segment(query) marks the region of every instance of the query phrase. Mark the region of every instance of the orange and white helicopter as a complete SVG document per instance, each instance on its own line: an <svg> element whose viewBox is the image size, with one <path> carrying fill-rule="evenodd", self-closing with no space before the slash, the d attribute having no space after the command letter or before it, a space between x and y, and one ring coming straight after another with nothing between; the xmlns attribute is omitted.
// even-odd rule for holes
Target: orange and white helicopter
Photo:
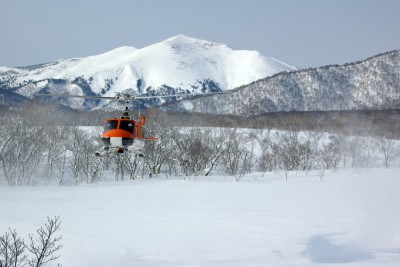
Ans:
<svg viewBox="0 0 400 267"><path fill-rule="evenodd" d="M133 119L130 109L132 101L139 99L162 98L182 96L187 96L188 94L153 96L134 96L125 92L124 94L119 94L114 97L100 96L88 96L64 94L35 94L35 96L41 96L82 98L93 99L124 100L125 108L122 114L119 118L110 118L105 120L103 133L101 139L104 145L102 152L96 152L95 156L106 156L111 153L117 153L132 152L138 154L139 156L143 156L143 149L146 141L154 141L158 139L155 137L145 137L143 131L143 127L147 121L144 115L138 120Z"/></svg>

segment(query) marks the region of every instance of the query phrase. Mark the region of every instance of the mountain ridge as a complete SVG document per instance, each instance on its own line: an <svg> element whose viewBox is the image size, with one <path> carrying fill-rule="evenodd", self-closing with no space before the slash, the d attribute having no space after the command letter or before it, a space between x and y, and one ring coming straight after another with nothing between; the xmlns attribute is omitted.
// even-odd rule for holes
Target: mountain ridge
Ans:
<svg viewBox="0 0 400 267"><path fill-rule="evenodd" d="M355 62L342 65L329 65L316 68L311 68L278 73L269 77L264 78L234 89L218 97L206 96L193 99L183 100L177 103L160 107L165 111L217 114L221 115L226 114L245 116L258 115L271 112L304 111L362 110L367 109L395 109L400 108L400 50L392 50Z"/></svg>

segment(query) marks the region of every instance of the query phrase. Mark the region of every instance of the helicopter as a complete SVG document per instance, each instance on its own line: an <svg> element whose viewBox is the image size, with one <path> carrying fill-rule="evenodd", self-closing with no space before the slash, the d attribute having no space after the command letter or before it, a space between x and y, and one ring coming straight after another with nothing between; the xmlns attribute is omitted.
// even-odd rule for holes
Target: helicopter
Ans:
<svg viewBox="0 0 400 267"><path fill-rule="evenodd" d="M79 98L94 99L117 100L123 100L125 108L123 112L119 118L109 118L105 120L101 137L103 144L103 151L94 152L96 156L107 156L111 153L116 153L120 154L129 152L138 154L141 157L143 157L143 149L146 141L154 141L159 140L155 137L144 137L144 128L143 128L146 123L146 118L144 115L139 119L134 119L131 114L130 106L133 101L139 99L164 98L182 96L186 96L189 94L161 95L163 96L137 96L127 93L120 93L113 97L105 96L89 96L65 94L54 94L36 93L35 96L56 97L64 97Z"/></svg>

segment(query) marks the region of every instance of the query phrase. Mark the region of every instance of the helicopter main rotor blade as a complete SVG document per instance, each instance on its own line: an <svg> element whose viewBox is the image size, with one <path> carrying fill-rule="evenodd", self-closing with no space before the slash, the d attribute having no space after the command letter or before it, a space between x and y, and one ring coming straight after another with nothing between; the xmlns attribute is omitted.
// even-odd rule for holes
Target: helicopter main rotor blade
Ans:
<svg viewBox="0 0 400 267"><path fill-rule="evenodd" d="M47 94L37 93L33 95L36 96L44 96L61 97L66 97L79 98L96 99L119 99L119 97L115 97L99 96L89 96L79 95L61 94Z"/></svg>
<svg viewBox="0 0 400 267"><path fill-rule="evenodd" d="M192 94L185 94L171 95L151 96L130 96L122 95L113 97L101 96L89 96L81 95L61 94L44 94L38 93L33 95L38 96L43 96L62 97L80 98L93 99L112 99L110 100L126 99L133 100L138 99L142 99L161 98L173 97L182 96L189 96Z"/></svg>
<svg viewBox="0 0 400 267"><path fill-rule="evenodd" d="M145 99L166 98L170 97L199 96L222 94L227 93L225 92L212 92L214 93L195 94L191 93L187 94L163 95L155 96L132 96L128 94L124 94L115 96L114 97L106 96L88 96L82 95L60 94L50 94L38 93L34 94L34 96L61 97L82 98L91 99L99 99L120 100L126 100Z"/></svg>
<svg viewBox="0 0 400 267"><path fill-rule="evenodd" d="M152 96L132 96L132 99L146 99L163 98L173 97L186 96L190 96L193 94L177 94L175 95L168 95Z"/></svg>
<svg viewBox="0 0 400 267"><path fill-rule="evenodd" d="M191 93L187 94L183 94L169 95L163 95L145 96L132 96L132 99L142 99L159 98L173 97L184 96L188 96L186 97L193 96L199 96L216 95L225 94L228 92L211 92L213 93L195 94Z"/></svg>
<svg viewBox="0 0 400 267"><path fill-rule="evenodd" d="M209 93L199 93L201 94L195 93L181 94L169 95L151 96L132 96L132 99L144 99L161 98L175 97L188 96L186 97L195 96L203 96L212 95L225 94L228 92L211 92Z"/></svg>

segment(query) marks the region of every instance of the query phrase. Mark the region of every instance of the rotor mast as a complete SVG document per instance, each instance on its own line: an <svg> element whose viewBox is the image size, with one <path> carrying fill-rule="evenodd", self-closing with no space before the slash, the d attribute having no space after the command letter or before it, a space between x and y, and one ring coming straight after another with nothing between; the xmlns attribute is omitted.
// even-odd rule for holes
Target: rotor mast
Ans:
<svg viewBox="0 0 400 267"><path fill-rule="evenodd" d="M120 118L123 119L132 119L131 114L130 106L132 97L128 94L124 94L123 97L125 108Z"/></svg>

